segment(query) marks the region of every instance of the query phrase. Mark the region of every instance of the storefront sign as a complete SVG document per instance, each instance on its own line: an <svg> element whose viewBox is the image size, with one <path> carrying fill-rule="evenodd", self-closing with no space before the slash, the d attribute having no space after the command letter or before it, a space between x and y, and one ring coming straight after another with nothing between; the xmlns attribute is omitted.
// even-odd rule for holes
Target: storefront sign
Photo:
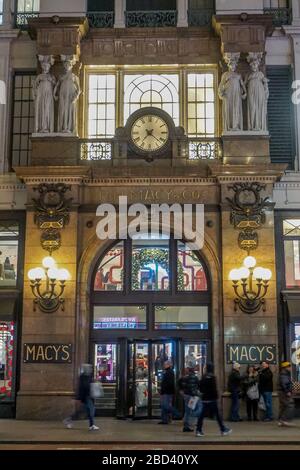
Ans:
<svg viewBox="0 0 300 470"><path fill-rule="evenodd" d="M241 364L258 364L263 361L266 361L272 364L277 364L276 353L276 345L269 345L271 344L263 345L249 345L231 344L227 344L226 349L227 363L237 362Z"/></svg>
<svg viewBox="0 0 300 470"><path fill-rule="evenodd" d="M67 363L69 364L72 363L72 344L40 344L26 343L23 347L23 363L46 363L50 364Z"/></svg>

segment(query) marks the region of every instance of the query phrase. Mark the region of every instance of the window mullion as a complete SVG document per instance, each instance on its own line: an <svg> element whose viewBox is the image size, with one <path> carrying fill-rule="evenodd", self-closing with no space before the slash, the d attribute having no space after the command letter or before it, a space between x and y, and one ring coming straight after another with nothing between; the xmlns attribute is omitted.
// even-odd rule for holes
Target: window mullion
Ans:
<svg viewBox="0 0 300 470"><path fill-rule="evenodd" d="M124 92L124 75L123 70L119 69L118 69L116 73L116 128L121 127L124 125L124 98L123 100Z"/></svg>
<svg viewBox="0 0 300 470"><path fill-rule="evenodd" d="M186 73L187 73L185 68L181 69L180 68L179 77L179 85L180 113L180 121L179 125L183 127L185 129L187 129L187 86Z"/></svg>

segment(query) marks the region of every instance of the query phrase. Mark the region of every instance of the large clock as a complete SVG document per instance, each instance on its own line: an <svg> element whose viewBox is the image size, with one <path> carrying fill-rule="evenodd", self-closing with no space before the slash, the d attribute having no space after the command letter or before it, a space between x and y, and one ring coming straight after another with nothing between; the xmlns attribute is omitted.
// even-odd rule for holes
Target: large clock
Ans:
<svg viewBox="0 0 300 470"><path fill-rule="evenodd" d="M148 157L160 156L164 154L166 157L170 152L170 143L174 133L174 124L172 118L165 112L159 108L151 107L142 108L132 114L128 120L126 125L128 141L132 156L137 155Z"/></svg>

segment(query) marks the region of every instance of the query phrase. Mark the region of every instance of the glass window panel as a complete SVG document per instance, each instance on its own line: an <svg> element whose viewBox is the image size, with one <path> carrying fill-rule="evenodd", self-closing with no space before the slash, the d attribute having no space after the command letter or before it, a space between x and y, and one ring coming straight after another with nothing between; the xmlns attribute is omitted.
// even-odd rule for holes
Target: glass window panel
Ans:
<svg viewBox="0 0 300 470"><path fill-rule="evenodd" d="M0 240L0 286L11 287L15 287L17 280L17 272L18 250L18 240Z"/></svg>
<svg viewBox="0 0 300 470"><path fill-rule="evenodd" d="M194 103L189 103L188 106L188 112L189 118L196 117L196 104Z"/></svg>
<svg viewBox="0 0 300 470"><path fill-rule="evenodd" d="M283 230L284 236L289 237L296 236L296 237L300 236L300 219L288 219L283 221Z"/></svg>
<svg viewBox="0 0 300 470"><path fill-rule="evenodd" d="M115 130L116 112L115 107L116 96L115 85L116 84L115 75L111 74L100 74L96 75L89 75L89 91L88 98L89 96L88 109L88 137L101 137L108 138L113 137ZM111 120L110 124L108 126L108 118ZM96 124L90 121L97 120ZM115 122L112 127L111 122Z"/></svg>
<svg viewBox="0 0 300 470"><path fill-rule="evenodd" d="M291 337L292 339L291 347L292 369L292 378L299 388L300 391L300 324L296 323L291 325L292 331Z"/></svg>
<svg viewBox="0 0 300 470"><path fill-rule="evenodd" d="M208 330L208 306L167 306L157 305L155 308L155 329L164 330L162 329L171 330Z"/></svg>
<svg viewBox="0 0 300 470"><path fill-rule="evenodd" d="M117 375L117 344L95 344L95 358L94 363L95 369L94 376L95 380L101 381L103 383L116 383ZM112 402L115 398L113 396Z"/></svg>
<svg viewBox="0 0 300 470"><path fill-rule="evenodd" d="M6 238L9 237L9 238L14 237L18 237L19 233L19 227L17 222L16 221L4 220L0 220L0 239Z"/></svg>
<svg viewBox="0 0 300 470"><path fill-rule="evenodd" d="M177 274L178 278L177 283L177 287L179 291L207 291L208 288L206 274L202 264L194 251L191 250L188 245L182 243L178 243L178 255Z"/></svg>
<svg viewBox="0 0 300 470"><path fill-rule="evenodd" d="M207 362L207 356L208 352L206 343L188 343L190 344L185 344L184 349L184 364L185 374L188 374L188 369L193 368L195 372L199 379L201 379L203 375L205 366Z"/></svg>
<svg viewBox="0 0 300 470"><path fill-rule="evenodd" d="M94 329L99 329L108 330L115 329L113 330L128 329L146 329L146 306L113 306L94 306Z"/></svg>
<svg viewBox="0 0 300 470"><path fill-rule="evenodd" d="M125 75L124 80L124 124L125 124L130 114L141 107L151 106L158 107L169 113L174 120L176 125L179 125L179 78L178 74L144 74L142 75Z"/></svg>
<svg viewBox="0 0 300 470"><path fill-rule="evenodd" d="M15 350L14 335L14 322L1 322L0 325L0 397L2 400L9 399L12 395L13 368L13 362Z"/></svg>
<svg viewBox="0 0 300 470"><path fill-rule="evenodd" d="M196 74L188 74L188 134L191 136L198 136L213 135L215 131L215 109L214 102L215 104L214 87L214 78L213 74L198 73ZM197 116L197 124L189 119ZM196 113L194 112L193 103L196 103Z"/></svg>
<svg viewBox="0 0 300 470"><path fill-rule="evenodd" d="M285 262L285 269L286 287L289 288L296 287L300 287L300 241L294 240L287 240L284 242Z"/></svg>
<svg viewBox="0 0 300 470"><path fill-rule="evenodd" d="M97 269L95 278L94 287L94 291L119 291L123 290L123 281L124 259L124 248L123 243L120 243L110 250L109 250L100 263Z"/></svg>
<svg viewBox="0 0 300 470"><path fill-rule="evenodd" d="M141 290L164 291L169 289L169 240L161 240L133 240L132 257L132 290Z"/></svg>

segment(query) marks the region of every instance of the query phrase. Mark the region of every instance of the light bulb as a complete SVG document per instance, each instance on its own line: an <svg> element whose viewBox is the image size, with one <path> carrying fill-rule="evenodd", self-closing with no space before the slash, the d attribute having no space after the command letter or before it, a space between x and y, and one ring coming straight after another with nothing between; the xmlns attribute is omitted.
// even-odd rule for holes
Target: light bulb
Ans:
<svg viewBox="0 0 300 470"><path fill-rule="evenodd" d="M66 269L59 269L58 271L58 275L57 280L61 281L65 281L69 280L71 276L70 275L69 271Z"/></svg>
<svg viewBox="0 0 300 470"><path fill-rule="evenodd" d="M247 279L249 277L250 273L249 269L245 267L243 267L239 269L240 278L243 279Z"/></svg>
<svg viewBox="0 0 300 470"><path fill-rule="evenodd" d="M230 271L229 275L229 279L232 281L237 281L241 279L240 274L239 269L234 269Z"/></svg>
<svg viewBox="0 0 300 470"><path fill-rule="evenodd" d="M44 268L48 269L53 268L55 267L56 263L54 259L51 257L49 256L44 258L42 263L44 267Z"/></svg>
<svg viewBox="0 0 300 470"><path fill-rule="evenodd" d="M48 277L52 280L56 280L58 279L59 271L57 268L52 268L50 269L49 269L47 273Z"/></svg>
<svg viewBox="0 0 300 470"><path fill-rule="evenodd" d="M265 281L269 281L272 277L272 273L271 270L267 269L264 269L263 275L262 279Z"/></svg>
<svg viewBox="0 0 300 470"><path fill-rule="evenodd" d="M255 267L253 274L255 279L259 279L259 280L263 279L264 273L265 270L263 268L259 267L257 267L256 269Z"/></svg>
<svg viewBox="0 0 300 470"><path fill-rule="evenodd" d="M247 268L253 268L256 266L256 262L257 263L255 258L251 256L249 256L244 259L244 266Z"/></svg>
<svg viewBox="0 0 300 470"><path fill-rule="evenodd" d="M36 268L29 270L28 275L29 280L32 281L36 280Z"/></svg>
<svg viewBox="0 0 300 470"><path fill-rule="evenodd" d="M35 278L36 280L40 280L45 279L45 271L41 268L36 268L35 271Z"/></svg>

